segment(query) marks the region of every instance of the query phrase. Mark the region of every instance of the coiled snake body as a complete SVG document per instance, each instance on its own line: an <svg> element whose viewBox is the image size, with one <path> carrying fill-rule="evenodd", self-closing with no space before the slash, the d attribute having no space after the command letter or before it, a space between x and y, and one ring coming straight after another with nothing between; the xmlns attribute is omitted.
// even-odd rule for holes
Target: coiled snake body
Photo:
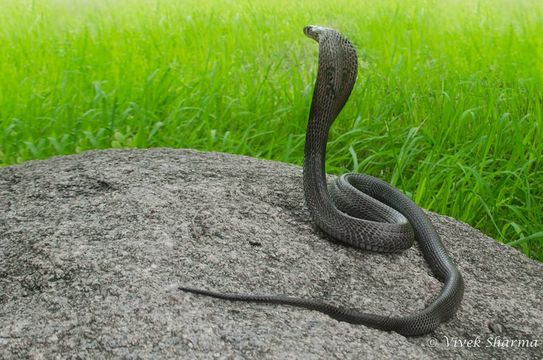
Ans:
<svg viewBox="0 0 543 360"><path fill-rule="evenodd" d="M305 26L304 33L319 43L319 67L310 112L305 144L303 173L305 200L314 221L324 231L336 239L362 249L383 252L398 252L410 247L415 237L426 260L434 274L444 285L438 296L423 310L406 316L394 317L366 313L336 307L317 300L304 299L281 295L230 294L182 286L181 290L228 300L292 305L322 312L340 321L363 325L387 331L393 331L405 335L421 335L432 331L441 323L454 315L462 299L464 287L461 275L447 253L438 235L424 212L407 197L384 181L364 174L345 174L327 187L325 169L325 152L329 129L346 102L355 83L357 72L357 59L356 52L351 42L334 30L317 26Z"/></svg>

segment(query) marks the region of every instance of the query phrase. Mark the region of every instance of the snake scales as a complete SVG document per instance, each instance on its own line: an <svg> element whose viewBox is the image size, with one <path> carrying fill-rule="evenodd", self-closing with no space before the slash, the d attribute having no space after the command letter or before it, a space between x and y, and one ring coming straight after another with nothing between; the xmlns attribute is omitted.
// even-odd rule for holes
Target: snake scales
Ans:
<svg viewBox="0 0 543 360"><path fill-rule="evenodd" d="M438 235L424 212L407 197L384 181L364 174L345 174L328 186L325 177L325 153L329 129L350 95L357 76L357 55L352 43L334 30L317 26L305 26L304 33L319 43L319 67L310 112L305 144L303 173L305 200L314 221L324 231L333 237L358 248L381 252L398 252L410 247L416 239L427 262L436 278L444 284L438 296L423 310L405 316L395 317L372 314L336 307L318 300L304 299L281 295L230 294L182 286L181 290L228 300L292 305L322 312L340 321L363 325L387 331L393 331L407 336L424 334L432 331L454 315L463 297L464 286L462 276L448 255Z"/></svg>

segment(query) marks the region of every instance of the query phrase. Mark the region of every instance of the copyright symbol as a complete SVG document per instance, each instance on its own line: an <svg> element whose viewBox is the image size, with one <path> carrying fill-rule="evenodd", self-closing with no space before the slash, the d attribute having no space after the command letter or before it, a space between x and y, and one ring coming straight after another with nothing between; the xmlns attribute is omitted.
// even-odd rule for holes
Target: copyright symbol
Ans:
<svg viewBox="0 0 543 360"><path fill-rule="evenodd" d="M429 347L433 347L437 346L438 342L438 340L437 339L432 337L428 339L427 343Z"/></svg>

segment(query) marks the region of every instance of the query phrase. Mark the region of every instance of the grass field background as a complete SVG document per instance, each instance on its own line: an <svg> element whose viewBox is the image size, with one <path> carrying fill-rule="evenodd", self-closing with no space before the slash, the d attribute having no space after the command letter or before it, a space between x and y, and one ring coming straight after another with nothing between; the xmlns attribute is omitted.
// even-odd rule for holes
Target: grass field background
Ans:
<svg viewBox="0 0 543 360"><path fill-rule="evenodd" d="M254 1L96 0L0 0L0 166L92 149L116 147L182 147L242 154L297 164L302 164L304 135L317 63L317 44L302 34L304 24L326 25L338 29L354 42L360 54L359 79L347 106L333 127L328 150L328 172L356 171L378 176L399 188L425 208L463 220L500 241L511 244L532 257L543 262L543 2L538 0L334 1L297 0Z"/></svg>

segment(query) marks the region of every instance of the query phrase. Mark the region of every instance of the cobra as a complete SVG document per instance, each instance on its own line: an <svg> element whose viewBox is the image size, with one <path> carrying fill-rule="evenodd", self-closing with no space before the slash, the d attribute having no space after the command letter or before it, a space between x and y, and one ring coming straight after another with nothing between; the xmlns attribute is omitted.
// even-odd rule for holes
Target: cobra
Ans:
<svg viewBox="0 0 543 360"><path fill-rule="evenodd" d="M464 286L462 276L449 256L438 235L425 213L409 198L387 183L377 178L362 174L345 174L327 186L325 168L325 154L329 129L348 99L354 86L357 75L357 55L352 43L333 29L317 26L305 26L304 33L319 43L319 61L317 77L311 104L304 151L303 183L306 204L315 223L325 232L334 238L360 249L382 252L399 252L410 247L415 239L435 277L444 284L440 292L423 310L403 316L386 316L333 306L319 300L298 298L284 295L263 295L227 293L181 286L180 290L227 300L290 305L322 312L337 320L410 336L426 334L434 330L443 322L454 316L463 298Z"/></svg>

